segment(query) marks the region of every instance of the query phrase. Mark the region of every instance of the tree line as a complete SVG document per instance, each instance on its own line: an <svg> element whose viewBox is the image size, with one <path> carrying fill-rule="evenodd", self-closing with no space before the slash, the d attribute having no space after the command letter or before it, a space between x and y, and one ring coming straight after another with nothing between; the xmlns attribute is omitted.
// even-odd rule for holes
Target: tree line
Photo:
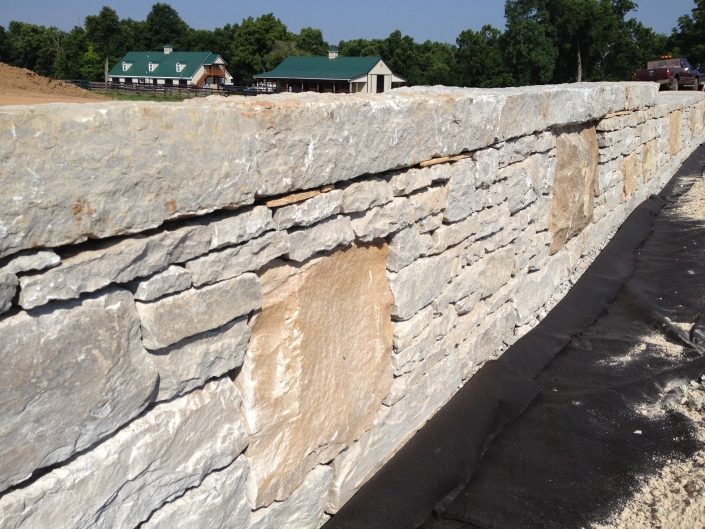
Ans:
<svg viewBox="0 0 705 529"><path fill-rule="evenodd" d="M638 7L633 0L505 0L506 29L502 30L487 24L477 31L469 29L461 32L454 44L430 41L420 43L396 30L384 39L355 39L337 43L342 56L380 56L394 72L406 78L409 84L490 87L582 81L625 80L647 61L666 53L688 57L693 64L705 63L705 0L695 0L692 12L681 16L671 35L659 34L629 15ZM98 14L87 16L83 25L68 31L16 21L10 22L7 28L0 26L0 61L30 69L53 78L103 80L106 62L111 66L128 51L160 50L167 43L179 50L209 50L222 56L238 85L250 85L254 74L270 70L289 55L326 55L328 46L320 29L307 27L294 34L272 13L210 30L191 29L168 3L155 3L144 21L122 18L110 7L103 7Z"/></svg>

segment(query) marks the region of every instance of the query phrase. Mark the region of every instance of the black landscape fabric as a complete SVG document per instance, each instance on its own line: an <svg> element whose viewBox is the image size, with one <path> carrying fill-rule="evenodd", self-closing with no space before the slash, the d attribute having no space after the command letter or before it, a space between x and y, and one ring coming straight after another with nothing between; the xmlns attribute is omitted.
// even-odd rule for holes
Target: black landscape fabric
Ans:
<svg viewBox="0 0 705 529"><path fill-rule="evenodd" d="M701 146L685 163L663 191L639 206L568 294L539 325L508 350L499 360L487 363L428 424L327 523L323 529L522 529L581 528L602 520L633 492L640 476L656 471L669 458L686 458L701 448L687 419L674 411L651 415L638 412L640 407L653 407L669 384L705 375L705 231L705 223L683 214L678 207L681 198L705 171L705 146ZM663 354L670 345L683 354Z"/></svg>

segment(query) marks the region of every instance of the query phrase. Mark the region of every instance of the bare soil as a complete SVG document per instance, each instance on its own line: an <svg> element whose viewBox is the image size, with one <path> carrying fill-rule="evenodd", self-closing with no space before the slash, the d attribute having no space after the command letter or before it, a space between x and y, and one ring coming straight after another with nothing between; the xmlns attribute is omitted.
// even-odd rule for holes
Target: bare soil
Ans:
<svg viewBox="0 0 705 529"><path fill-rule="evenodd" d="M88 102L102 100L107 100L107 98L93 93L66 82L54 80L37 74L29 70L8 65L0 62L0 106L9 105L21 105L60 102Z"/></svg>

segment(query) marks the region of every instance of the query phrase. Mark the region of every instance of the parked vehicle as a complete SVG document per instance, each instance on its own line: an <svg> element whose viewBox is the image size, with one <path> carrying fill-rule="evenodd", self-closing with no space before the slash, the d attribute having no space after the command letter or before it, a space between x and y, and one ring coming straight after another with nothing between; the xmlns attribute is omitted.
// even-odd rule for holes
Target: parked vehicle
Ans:
<svg viewBox="0 0 705 529"><path fill-rule="evenodd" d="M634 74L633 79L636 81L650 81L659 83L661 86L673 90L678 90L685 87L694 90L698 90L701 82L701 73L689 63L687 59L679 58L675 59L668 57L663 57L659 60L647 62L647 68L638 70Z"/></svg>

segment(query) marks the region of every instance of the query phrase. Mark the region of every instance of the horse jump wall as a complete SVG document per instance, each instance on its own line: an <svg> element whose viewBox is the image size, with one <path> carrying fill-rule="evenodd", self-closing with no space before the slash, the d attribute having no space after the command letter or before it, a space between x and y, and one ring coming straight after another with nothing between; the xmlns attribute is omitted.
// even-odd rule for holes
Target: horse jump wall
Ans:
<svg viewBox="0 0 705 529"><path fill-rule="evenodd" d="M0 529L159 528L320 528L476 371L536 325L569 288L638 203L659 190L705 136L705 104L700 93L658 94L655 84L603 83L493 90L434 88L399 89L383 95L277 95L248 99L218 98L174 104L123 103L61 104L0 108L0 419Z"/></svg>

